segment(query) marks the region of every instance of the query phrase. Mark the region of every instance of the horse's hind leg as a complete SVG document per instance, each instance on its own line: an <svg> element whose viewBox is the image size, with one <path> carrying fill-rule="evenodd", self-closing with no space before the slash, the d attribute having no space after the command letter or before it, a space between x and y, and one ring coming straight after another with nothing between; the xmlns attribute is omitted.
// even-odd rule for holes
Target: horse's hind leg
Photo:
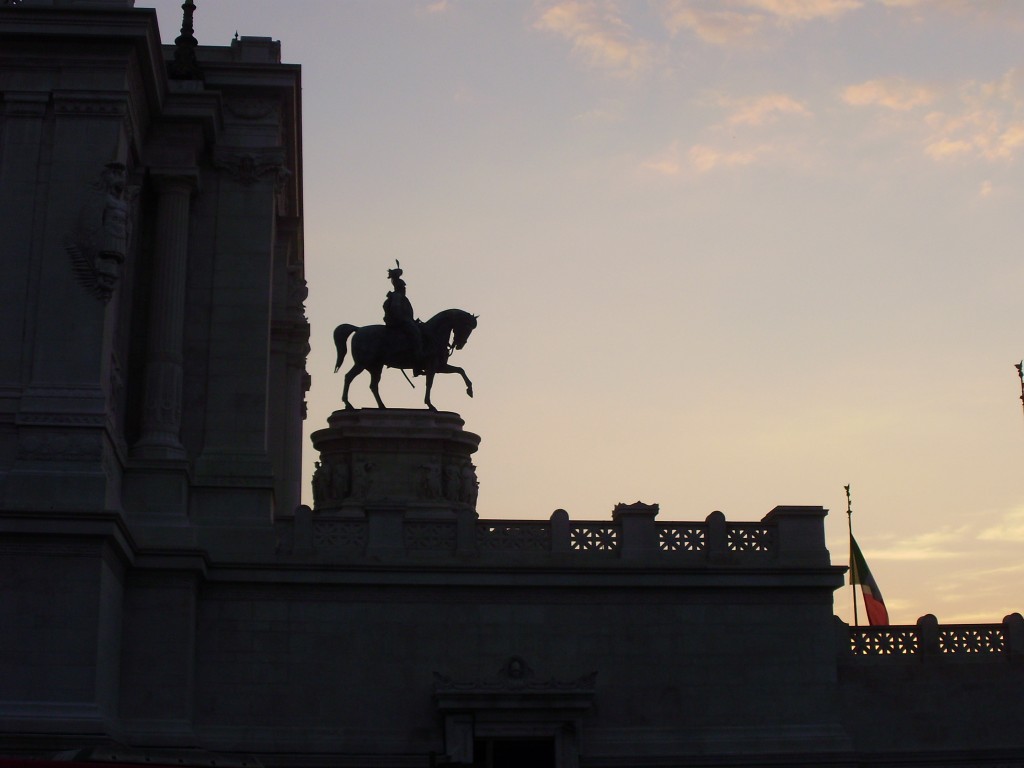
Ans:
<svg viewBox="0 0 1024 768"><path fill-rule="evenodd" d="M386 408L379 394L378 386L381 378L382 372L382 368L378 368L374 369L369 369L371 377L370 384L370 389L376 400L378 408L382 409Z"/></svg>
<svg viewBox="0 0 1024 768"><path fill-rule="evenodd" d="M348 398L349 388L352 381L355 377L365 369L357 363L345 374L342 399L346 409L354 409Z"/></svg>
<svg viewBox="0 0 1024 768"><path fill-rule="evenodd" d="M432 405L430 398L435 372L429 369L426 372L426 392L424 401L430 411L437 411L436 407Z"/></svg>

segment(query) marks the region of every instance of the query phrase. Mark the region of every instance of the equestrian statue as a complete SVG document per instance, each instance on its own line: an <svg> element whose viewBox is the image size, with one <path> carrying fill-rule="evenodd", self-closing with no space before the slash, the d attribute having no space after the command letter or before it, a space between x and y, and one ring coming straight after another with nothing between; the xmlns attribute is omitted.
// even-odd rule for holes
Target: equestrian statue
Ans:
<svg viewBox="0 0 1024 768"><path fill-rule="evenodd" d="M384 302L384 324L359 327L349 324L341 324L333 331L337 353L336 373L344 362L348 340L350 336L353 365L345 375L342 399L346 409L354 408L348 398L349 388L353 379L364 370L370 371L370 387L379 408L386 408L379 394L378 387L383 367L413 370L414 376L424 375L426 379L425 403L430 410L436 410L430 399L434 376L438 373L459 373L465 381L467 395L473 396L472 384L463 369L448 362L452 353L463 348L477 323L477 316L459 309L449 309L438 313L424 323L416 319L410 302L406 295L406 286L400 264L396 259L396 268L387 270L392 287Z"/></svg>

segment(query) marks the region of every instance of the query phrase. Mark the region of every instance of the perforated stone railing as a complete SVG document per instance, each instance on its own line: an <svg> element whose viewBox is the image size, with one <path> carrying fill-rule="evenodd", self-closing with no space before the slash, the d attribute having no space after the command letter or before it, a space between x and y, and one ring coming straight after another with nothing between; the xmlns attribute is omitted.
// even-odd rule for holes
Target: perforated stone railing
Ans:
<svg viewBox="0 0 1024 768"><path fill-rule="evenodd" d="M312 526L313 546L315 550L325 552L360 552L365 549L367 542L367 525L365 521L358 521L341 520L337 521L315 521Z"/></svg>
<svg viewBox="0 0 1024 768"><path fill-rule="evenodd" d="M1010 657L1024 659L1024 618L1019 614L1012 614L1004 618L1002 624L958 624L940 625L935 617L930 614L920 618L915 625L852 627L840 622L840 655L852 660L883 659L909 659L940 658L952 660L977 660Z"/></svg>
<svg viewBox="0 0 1024 768"><path fill-rule="evenodd" d="M406 521L403 527L403 542L406 552L429 552L445 554L455 553L457 538L457 523L453 521Z"/></svg>
<svg viewBox="0 0 1024 768"><path fill-rule="evenodd" d="M620 525L594 522L571 523L570 532L570 549L579 552L593 552L614 553L619 551L622 536Z"/></svg>
<svg viewBox="0 0 1024 768"><path fill-rule="evenodd" d="M555 556L601 560L636 560L693 565L702 563L728 565L779 563L828 566L828 553L824 546L823 525L824 510L819 507L779 507L758 522L727 522L722 512L713 512L706 520L695 522L657 522L658 506L638 503L616 506L610 521L570 520L565 510L556 510L549 520L481 520L468 508L446 518L419 517L400 507L372 508L362 511L362 517L336 517L314 514L306 507L300 507L286 536L294 553L316 553L343 558L376 554L422 556L462 556L507 558Z"/></svg>
<svg viewBox="0 0 1024 768"><path fill-rule="evenodd" d="M697 553L704 552L707 546L707 523L679 523L666 523L657 525L659 550L663 552Z"/></svg>
<svg viewBox="0 0 1024 768"><path fill-rule="evenodd" d="M551 548L551 524L547 521L499 521L479 521L476 528L476 548L482 552L549 552Z"/></svg>

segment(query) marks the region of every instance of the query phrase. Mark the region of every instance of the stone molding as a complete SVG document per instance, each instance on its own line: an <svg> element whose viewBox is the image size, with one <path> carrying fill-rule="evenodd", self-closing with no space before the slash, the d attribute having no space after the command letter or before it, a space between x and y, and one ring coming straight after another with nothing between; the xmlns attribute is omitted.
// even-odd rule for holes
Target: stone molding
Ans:
<svg viewBox="0 0 1024 768"><path fill-rule="evenodd" d="M28 91L24 92L14 91L7 91L2 94L2 101L3 113L5 117L28 118L34 118L38 119L44 117L50 102L50 93L44 92Z"/></svg>
<svg viewBox="0 0 1024 768"><path fill-rule="evenodd" d="M281 105L279 100L275 99L255 97L235 97L225 99L224 104L225 110L235 118L245 121L257 121L272 115L279 120L281 112Z"/></svg>

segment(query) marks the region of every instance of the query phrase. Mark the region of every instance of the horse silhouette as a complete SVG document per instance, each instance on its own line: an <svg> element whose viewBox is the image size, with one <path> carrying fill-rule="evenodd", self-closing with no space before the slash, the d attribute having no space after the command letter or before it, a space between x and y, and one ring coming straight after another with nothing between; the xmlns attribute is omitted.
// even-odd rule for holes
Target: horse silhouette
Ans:
<svg viewBox="0 0 1024 768"><path fill-rule="evenodd" d="M346 409L354 408L348 400L349 387L353 379L364 370L370 371L370 387L379 408L386 408L380 396L378 387L383 368L388 367L422 371L426 378L425 403L430 410L436 410L430 399L434 376L438 373L459 373L465 382L467 395L473 396L472 383L462 368L448 364L449 357L455 350L463 348L477 323L477 316L460 309L449 309L438 313L419 326L422 336L423 356L417 360L412 339L400 329L383 325L357 326L346 324L339 325L334 331L334 339L337 351L336 373L344 362L348 338L352 336L351 346L353 365L345 375L342 399Z"/></svg>

